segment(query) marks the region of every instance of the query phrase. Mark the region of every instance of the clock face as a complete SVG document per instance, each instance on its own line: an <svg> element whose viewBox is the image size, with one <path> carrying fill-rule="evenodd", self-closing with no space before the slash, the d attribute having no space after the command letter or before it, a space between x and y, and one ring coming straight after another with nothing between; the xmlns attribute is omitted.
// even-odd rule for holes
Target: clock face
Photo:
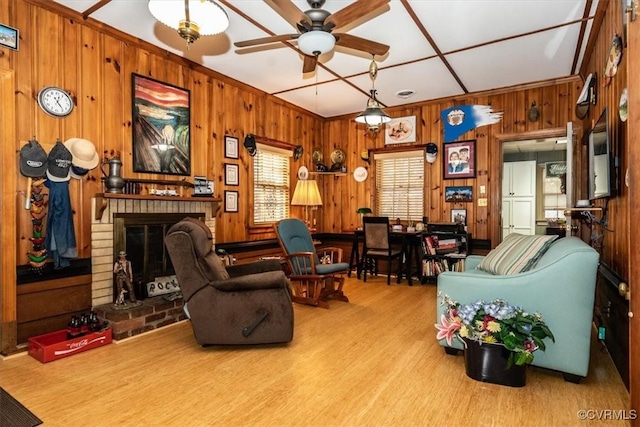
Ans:
<svg viewBox="0 0 640 427"><path fill-rule="evenodd" d="M64 117L68 115L72 112L74 105L70 95L62 89L55 87L45 87L38 93L38 103L44 112L54 117Z"/></svg>

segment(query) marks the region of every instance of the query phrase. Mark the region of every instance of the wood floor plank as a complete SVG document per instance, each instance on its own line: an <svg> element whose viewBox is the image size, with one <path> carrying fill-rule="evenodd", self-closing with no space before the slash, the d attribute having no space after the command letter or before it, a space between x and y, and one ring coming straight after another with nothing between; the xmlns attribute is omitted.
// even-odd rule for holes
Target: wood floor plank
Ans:
<svg viewBox="0 0 640 427"><path fill-rule="evenodd" d="M185 322L147 334L43 365L29 356L11 357L0 362L0 385L44 421L45 426L434 426L450 425L483 426L585 425L578 417L578 410L625 411L629 416L629 396L609 356L594 341L589 376L579 385L565 382L560 373L533 367L529 367L526 387L513 388L478 382L465 376L463 356L447 356L435 340L436 291L433 283L422 286L388 285L382 276L363 282L354 278L346 280L345 291L351 303L331 302L329 310L295 304L295 338L288 346L226 347L201 348L194 340L190 324ZM628 420L598 422L598 425L629 425Z"/></svg>

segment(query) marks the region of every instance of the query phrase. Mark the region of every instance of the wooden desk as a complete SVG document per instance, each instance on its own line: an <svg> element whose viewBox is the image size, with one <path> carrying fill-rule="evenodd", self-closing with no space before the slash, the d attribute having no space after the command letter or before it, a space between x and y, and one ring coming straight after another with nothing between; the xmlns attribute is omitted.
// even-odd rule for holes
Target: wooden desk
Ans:
<svg viewBox="0 0 640 427"><path fill-rule="evenodd" d="M409 285L412 286L412 275L413 271L412 262L412 258L415 262L415 268L419 282L422 275L421 269L422 265L421 240L423 232L418 231L409 233L405 231L390 231L390 237L392 241L400 242L402 247L404 262L403 268L404 274L407 279ZM359 247L360 243L364 243L364 230L355 230L353 237L352 249L350 257L348 277L351 277L351 273L354 268L356 269L357 278L359 279L362 272L364 259L361 259Z"/></svg>

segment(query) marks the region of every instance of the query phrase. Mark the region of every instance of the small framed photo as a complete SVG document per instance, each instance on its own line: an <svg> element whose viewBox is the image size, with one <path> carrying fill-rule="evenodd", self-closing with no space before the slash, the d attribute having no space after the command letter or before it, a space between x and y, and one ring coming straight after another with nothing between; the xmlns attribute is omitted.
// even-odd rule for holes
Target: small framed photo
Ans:
<svg viewBox="0 0 640 427"><path fill-rule="evenodd" d="M444 179L456 179L475 178L476 174L475 161L475 140L457 142L444 144L444 152L443 159L444 165L443 169L444 173Z"/></svg>
<svg viewBox="0 0 640 427"><path fill-rule="evenodd" d="M446 186L445 189L445 202L473 202L473 186Z"/></svg>
<svg viewBox="0 0 640 427"><path fill-rule="evenodd" d="M466 209L452 209L451 212L451 222L459 224L466 225Z"/></svg>
<svg viewBox="0 0 640 427"><path fill-rule="evenodd" d="M235 164L225 164L225 185L239 186L239 165Z"/></svg>
<svg viewBox="0 0 640 427"><path fill-rule="evenodd" d="M10 27L6 25L0 24L0 46L3 46L13 50L18 51L19 49L19 30L15 28Z"/></svg>
<svg viewBox="0 0 640 427"><path fill-rule="evenodd" d="M237 212L239 211L238 204L238 194L240 194L236 191L226 191L224 192L225 198L225 202L224 211L227 212Z"/></svg>
<svg viewBox="0 0 640 427"><path fill-rule="evenodd" d="M224 153L225 158L238 159L239 157L239 139L235 137L226 135L225 138L225 155Z"/></svg>
<svg viewBox="0 0 640 427"><path fill-rule="evenodd" d="M407 116L404 117L393 119L385 125L385 144L408 143L416 141L416 116Z"/></svg>

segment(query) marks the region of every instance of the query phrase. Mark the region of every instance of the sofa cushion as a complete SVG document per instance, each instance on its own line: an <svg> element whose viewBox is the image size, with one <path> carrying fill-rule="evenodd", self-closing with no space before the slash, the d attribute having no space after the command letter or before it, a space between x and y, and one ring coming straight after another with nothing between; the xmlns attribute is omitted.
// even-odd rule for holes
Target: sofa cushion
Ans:
<svg viewBox="0 0 640 427"><path fill-rule="evenodd" d="M556 235L524 235L513 233L507 236L502 242L485 257L476 268L496 275L512 275L530 270L558 236Z"/></svg>

